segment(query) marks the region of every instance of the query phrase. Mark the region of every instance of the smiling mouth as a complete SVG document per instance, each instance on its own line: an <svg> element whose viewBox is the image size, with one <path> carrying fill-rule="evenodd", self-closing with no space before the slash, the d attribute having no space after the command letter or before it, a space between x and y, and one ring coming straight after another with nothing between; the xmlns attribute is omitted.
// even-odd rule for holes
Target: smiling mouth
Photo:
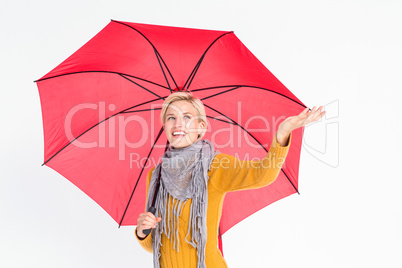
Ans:
<svg viewBox="0 0 402 268"><path fill-rule="evenodd" d="M181 131L176 131L178 132L173 132L173 135L171 135L175 138L178 138L183 137L187 134L186 133Z"/></svg>

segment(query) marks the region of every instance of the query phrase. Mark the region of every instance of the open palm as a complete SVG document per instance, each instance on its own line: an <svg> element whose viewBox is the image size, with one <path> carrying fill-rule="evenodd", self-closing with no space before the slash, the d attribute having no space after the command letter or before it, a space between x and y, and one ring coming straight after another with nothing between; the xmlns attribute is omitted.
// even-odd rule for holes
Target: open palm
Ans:
<svg viewBox="0 0 402 268"><path fill-rule="evenodd" d="M323 110L323 106L320 106L317 110L315 105L312 110L309 112L309 108L305 108L299 115L295 116L291 116L287 118L280 124L279 129L285 133L290 133L294 130L301 127L305 126L313 122L320 120L325 113L326 112L321 110Z"/></svg>

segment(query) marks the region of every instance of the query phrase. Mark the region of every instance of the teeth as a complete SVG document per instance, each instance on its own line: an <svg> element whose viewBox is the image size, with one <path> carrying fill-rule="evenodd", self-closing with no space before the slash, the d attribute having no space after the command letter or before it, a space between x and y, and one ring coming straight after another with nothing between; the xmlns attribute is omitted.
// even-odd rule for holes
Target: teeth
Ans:
<svg viewBox="0 0 402 268"><path fill-rule="evenodd" d="M173 133L174 137L176 135L185 135L185 133L183 132L175 132Z"/></svg>

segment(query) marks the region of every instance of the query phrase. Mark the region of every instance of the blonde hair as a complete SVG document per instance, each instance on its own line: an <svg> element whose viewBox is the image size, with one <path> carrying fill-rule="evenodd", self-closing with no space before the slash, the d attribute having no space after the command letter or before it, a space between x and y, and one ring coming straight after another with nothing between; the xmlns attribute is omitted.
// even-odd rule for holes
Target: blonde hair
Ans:
<svg viewBox="0 0 402 268"><path fill-rule="evenodd" d="M165 123L166 118L165 118L167 110L171 104L177 101L181 101L183 100L189 102L194 107L197 112L197 117L199 122L204 122L206 126L206 130L208 126L208 123L206 119L206 115L205 108L202 102L199 98L193 96L191 92L174 92L166 98L162 106L162 108L160 116L162 125L166 124ZM202 139L207 131L203 131L199 136L198 139Z"/></svg>

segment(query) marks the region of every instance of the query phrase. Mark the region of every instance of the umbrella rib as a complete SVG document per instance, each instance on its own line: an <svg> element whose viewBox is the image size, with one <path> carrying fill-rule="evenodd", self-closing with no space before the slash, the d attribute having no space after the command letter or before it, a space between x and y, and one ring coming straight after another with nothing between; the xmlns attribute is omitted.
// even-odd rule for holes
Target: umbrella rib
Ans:
<svg viewBox="0 0 402 268"><path fill-rule="evenodd" d="M193 77L198 70L200 65L204 58L204 54L197 63L195 67L192 71L188 79L186 82L184 88L183 86L183 90L186 86L187 82L189 82L188 80L190 79L190 77L192 82L193 79L191 77ZM186 91L188 91L189 87L191 82L190 82L188 86L187 87Z"/></svg>
<svg viewBox="0 0 402 268"><path fill-rule="evenodd" d="M125 109L115 114L116 115L120 113L126 113L126 111L132 109L143 105L146 104L157 101L158 100L167 98L166 97L166 96L164 97L160 97L156 99L150 100L136 105ZM153 109L149 109L147 110L151 110Z"/></svg>
<svg viewBox="0 0 402 268"><path fill-rule="evenodd" d="M155 47L155 52L156 50L157 54L165 67L169 74L176 87L177 89L178 87L178 86L174 78L169 69L167 65L160 54L156 49ZM162 70L163 72L163 69Z"/></svg>
<svg viewBox="0 0 402 268"><path fill-rule="evenodd" d="M128 78L123 75L119 74L120 76L129 81L142 88L154 95L158 97L160 98L158 99L162 99L162 97L148 89L141 85Z"/></svg>
<svg viewBox="0 0 402 268"><path fill-rule="evenodd" d="M190 85L198 70L205 56L208 51L217 40L224 36L228 34L233 33L233 31L228 32L224 33L215 39L208 47L202 55L191 73L183 87L184 90L187 86L186 92L189 89Z"/></svg>
<svg viewBox="0 0 402 268"><path fill-rule="evenodd" d="M293 187L297 193L297 194L301 195L300 194L298 190L288 176L285 171L281 168L281 170L284 174Z"/></svg>
<svg viewBox="0 0 402 268"><path fill-rule="evenodd" d="M226 121L222 119L217 118L210 116L207 115L207 117L212 119L216 120L230 124L236 125L236 124L232 122Z"/></svg>
<svg viewBox="0 0 402 268"><path fill-rule="evenodd" d="M135 185L128 202L119 224L119 228L121 226L124 218L129 206L135 191L137 187L143 172L145 167L148 162L150 156L153 150L155 145L160 137L163 131L163 127L162 127L159 132L158 135L155 140L144 164L139 175Z"/></svg>
<svg viewBox="0 0 402 268"><path fill-rule="evenodd" d="M116 113L116 114L123 113L128 113L131 111L127 112L127 110L128 110L138 107L142 105L157 101L161 99L166 100L164 99L168 97L168 94L167 96L159 97L156 99L155 99L148 101L142 103L128 108L119 112L120 113ZM156 108L154 109L146 109L142 111L145 111L158 110L162 108ZM138 110L136 111L141 111L139 110ZM135 111L134 111L132 112L137 112Z"/></svg>
<svg viewBox="0 0 402 268"><path fill-rule="evenodd" d="M221 229L219 225L218 228L218 235L219 243L221 247L222 253L222 257L223 255L223 251L222 238Z"/></svg>
<svg viewBox="0 0 402 268"><path fill-rule="evenodd" d="M125 113L133 113L138 112L151 111L160 110L163 108L156 108L152 109L146 109L142 110L128 111L121 112L122 114Z"/></svg>
<svg viewBox="0 0 402 268"><path fill-rule="evenodd" d="M235 86L235 87L221 92L217 93L201 99L203 101L209 98L215 97L215 96L225 93L238 89L240 86Z"/></svg>
<svg viewBox="0 0 402 268"><path fill-rule="evenodd" d="M109 71L99 71L94 70L90 71L81 71L68 73L62 74L57 75L41 79L36 80L34 81L35 83L50 79L59 77L67 75L71 75L85 73L106 73L122 75L134 78L148 83L153 84L162 88L169 89L168 87L164 86L148 80L142 78L136 77L132 75L117 72Z"/></svg>
<svg viewBox="0 0 402 268"><path fill-rule="evenodd" d="M226 85L224 86L220 86L204 88L191 90L191 92L196 92L200 91L217 89L221 88L232 87L238 87L236 88L246 87L258 89L272 92L273 93L280 95L300 105L305 108L307 108L307 106L281 93L279 93L273 90L265 88L253 86L245 85ZM214 95L218 95L220 94L216 94ZM224 93L225 91L221 92Z"/></svg>
<svg viewBox="0 0 402 268"><path fill-rule="evenodd" d="M79 135L68 143L62 148L54 154L47 160L40 166L42 166L46 164L58 154L80 137L93 128L105 121L119 114L128 112L126 111L140 106L146 104L156 101L160 99L165 99L166 97L167 96L164 97L159 97L159 98L144 102L128 108L114 114L97 123ZM148 109L149 112L150 111L154 109L152 109ZM147 110L143 110L146 111L148 111Z"/></svg>
<svg viewBox="0 0 402 268"><path fill-rule="evenodd" d="M141 32L137 29L125 23L118 21L113 20L111 21L122 25L123 25L132 29L139 33L153 48L156 53L157 58L159 56L168 72L171 77L173 81L177 88L177 84L175 80L165 62L160 54L156 48L150 40ZM164 72L162 66L162 72ZM159 62L159 59L158 60Z"/></svg>
<svg viewBox="0 0 402 268"><path fill-rule="evenodd" d="M169 82L167 78L166 74L160 61L160 59L158 55L159 55L157 51L156 50L155 48L154 50L155 54L158 60L158 62L160 66L161 69L166 81L170 91L172 94L172 90Z"/></svg>
<svg viewBox="0 0 402 268"><path fill-rule="evenodd" d="M260 87L252 86L246 86L244 87L256 88L254 89L259 89L272 92L273 93L280 95L283 97L284 97L300 105L305 108L307 107L303 104L283 94L270 89Z"/></svg>
<svg viewBox="0 0 402 268"><path fill-rule="evenodd" d="M250 133L242 126L232 119L224 114L215 109L204 103L204 107L205 106L218 113L232 121L233 123L234 124L240 127L241 128L249 135L267 152L268 152L266 148L262 146L262 144Z"/></svg>
<svg viewBox="0 0 402 268"><path fill-rule="evenodd" d="M196 89L192 89L191 92L195 92L209 90L217 89L226 88L241 87L243 86L241 85L229 85L225 86L220 86L212 87L204 88Z"/></svg>

